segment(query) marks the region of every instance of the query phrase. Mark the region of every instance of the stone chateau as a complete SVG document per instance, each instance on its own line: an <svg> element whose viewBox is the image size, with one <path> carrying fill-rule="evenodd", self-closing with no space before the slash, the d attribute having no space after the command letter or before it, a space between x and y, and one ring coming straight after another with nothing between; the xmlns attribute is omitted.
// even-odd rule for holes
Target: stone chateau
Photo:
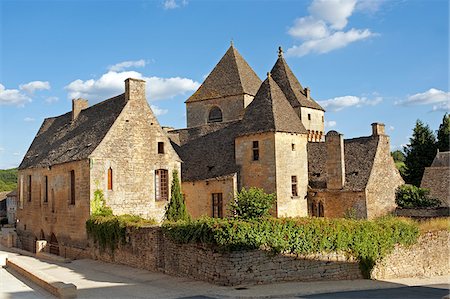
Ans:
<svg viewBox="0 0 450 299"><path fill-rule="evenodd" d="M173 169L181 174L182 189L188 210L193 217L203 216L222 217L227 216L227 205L241 188L259 187L270 193L277 193L277 202L272 214L278 217L316 216L323 217L342 217L350 214L360 218L372 218L387 214L395 209L395 188L403 183L390 155L389 137L385 133L383 124L373 123L371 136L343 140L343 135L335 131L324 132L324 109L312 98L310 89L302 86L284 59L281 47L275 64L263 83L232 44L201 86L186 102L187 128L175 130L161 127L150 108L146 98L144 81L130 78L125 81L125 93L89 107L86 100L74 99L71 111L59 117L46 118L19 167L17 226L18 234L24 248L33 251L35 240L47 240L50 244L50 251L57 254L67 245L71 248L83 248L86 244L85 222L90 214L90 204L96 190L102 190L107 203L115 214L134 214L161 221L169 199Z"/></svg>

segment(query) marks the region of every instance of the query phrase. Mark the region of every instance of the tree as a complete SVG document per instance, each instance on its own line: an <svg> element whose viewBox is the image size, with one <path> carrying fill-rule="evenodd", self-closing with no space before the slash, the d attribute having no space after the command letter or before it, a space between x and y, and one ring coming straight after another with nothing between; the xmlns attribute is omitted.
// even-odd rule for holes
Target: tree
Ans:
<svg viewBox="0 0 450 299"><path fill-rule="evenodd" d="M391 152L391 156L393 157L395 163L396 162L404 162L405 160L405 155L402 151L398 150L397 150L393 152Z"/></svg>
<svg viewBox="0 0 450 299"><path fill-rule="evenodd" d="M263 189L252 187L247 190L244 188L236 195L235 201L230 203L230 210L235 213L236 217L241 219L248 220L256 219L270 215L269 212L276 200L276 194L269 194L265 193Z"/></svg>
<svg viewBox="0 0 450 299"><path fill-rule="evenodd" d="M178 171L174 169L173 174L173 178L171 186L171 196L170 201L166 208L165 215L165 219L169 221L177 221L181 220L185 221L189 221L190 217L187 211L186 207L181 191L178 173Z"/></svg>
<svg viewBox="0 0 450 299"><path fill-rule="evenodd" d="M434 134L430 129L428 125L426 125L419 120L417 120L412 136L410 139L410 144L404 147L405 158L406 174L405 179L406 183L414 185L419 187L424 172L424 168L430 166L436 154L437 148Z"/></svg>
<svg viewBox="0 0 450 299"><path fill-rule="evenodd" d="M437 146L440 152L441 151L450 151L450 115L446 113L445 114L437 132Z"/></svg>
<svg viewBox="0 0 450 299"><path fill-rule="evenodd" d="M395 202L396 200L397 205L403 208L415 208L432 207L436 207L440 205L440 201L437 199L429 197L429 190L424 188L420 188L415 186L406 184L407 185L402 185L397 188L396 193L396 197Z"/></svg>

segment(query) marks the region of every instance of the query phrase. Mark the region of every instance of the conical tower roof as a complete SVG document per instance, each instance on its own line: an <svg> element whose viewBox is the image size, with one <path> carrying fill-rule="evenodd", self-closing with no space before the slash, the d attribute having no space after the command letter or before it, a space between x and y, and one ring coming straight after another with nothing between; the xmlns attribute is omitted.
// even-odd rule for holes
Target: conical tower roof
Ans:
<svg viewBox="0 0 450 299"><path fill-rule="evenodd" d="M295 108L301 106L320 110L325 111L318 103L311 98L308 99L304 89L286 62L282 54L281 46L279 52L278 58L274 66L271 71L272 78L275 80L282 90L289 102L290 102L291 106Z"/></svg>
<svg viewBox="0 0 450 299"><path fill-rule="evenodd" d="M255 95L261 83L261 80L232 44L224 55L196 92L186 101L186 103L234 95L246 94Z"/></svg>
<svg viewBox="0 0 450 299"><path fill-rule="evenodd" d="M289 103L281 89L273 79L269 73L267 78L261 85L254 99L247 107L242 121L241 122L241 135L266 132L281 132L306 134L306 130L299 118Z"/></svg>

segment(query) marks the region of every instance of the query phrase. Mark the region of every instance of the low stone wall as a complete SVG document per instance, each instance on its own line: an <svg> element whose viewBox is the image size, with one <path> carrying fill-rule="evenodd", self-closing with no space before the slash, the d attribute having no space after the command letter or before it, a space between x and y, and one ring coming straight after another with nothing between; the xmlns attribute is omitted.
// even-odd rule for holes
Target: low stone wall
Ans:
<svg viewBox="0 0 450 299"><path fill-rule="evenodd" d="M436 232L431 232L424 235L420 236L417 243L409 247L397 245L392 253L376 264L375 268L372 271L372 278L377 279L399 278L412 277L426 277L446 275L450 275L450 232L446 231L440 231Z"/></svg>
<svg viewBox="0 0 450 299"><path fill-rule="evenodd" d="M404 217L406 217L418 219L426 219L431 218L446 217L450 216L450 208L446 207L439 207L437 208L397 208L395 212L397 216Z"/></svg>

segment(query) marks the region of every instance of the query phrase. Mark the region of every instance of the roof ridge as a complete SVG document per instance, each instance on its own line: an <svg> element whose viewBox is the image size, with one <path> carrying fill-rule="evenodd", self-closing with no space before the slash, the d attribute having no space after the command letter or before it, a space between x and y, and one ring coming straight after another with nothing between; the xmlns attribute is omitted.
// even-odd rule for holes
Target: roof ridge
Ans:
<svg viewBox="0 0 450 299"><path fill-rule="evenodd" d="M241 69L239 68L239 64L237 61L237 55L241 55L240 54L234 46L235 45L231 44L229 50L232 49L233 61L236 67L240 84L239 86L241 90L242 93L244 93L243 82L242 78Z"/></svg>

